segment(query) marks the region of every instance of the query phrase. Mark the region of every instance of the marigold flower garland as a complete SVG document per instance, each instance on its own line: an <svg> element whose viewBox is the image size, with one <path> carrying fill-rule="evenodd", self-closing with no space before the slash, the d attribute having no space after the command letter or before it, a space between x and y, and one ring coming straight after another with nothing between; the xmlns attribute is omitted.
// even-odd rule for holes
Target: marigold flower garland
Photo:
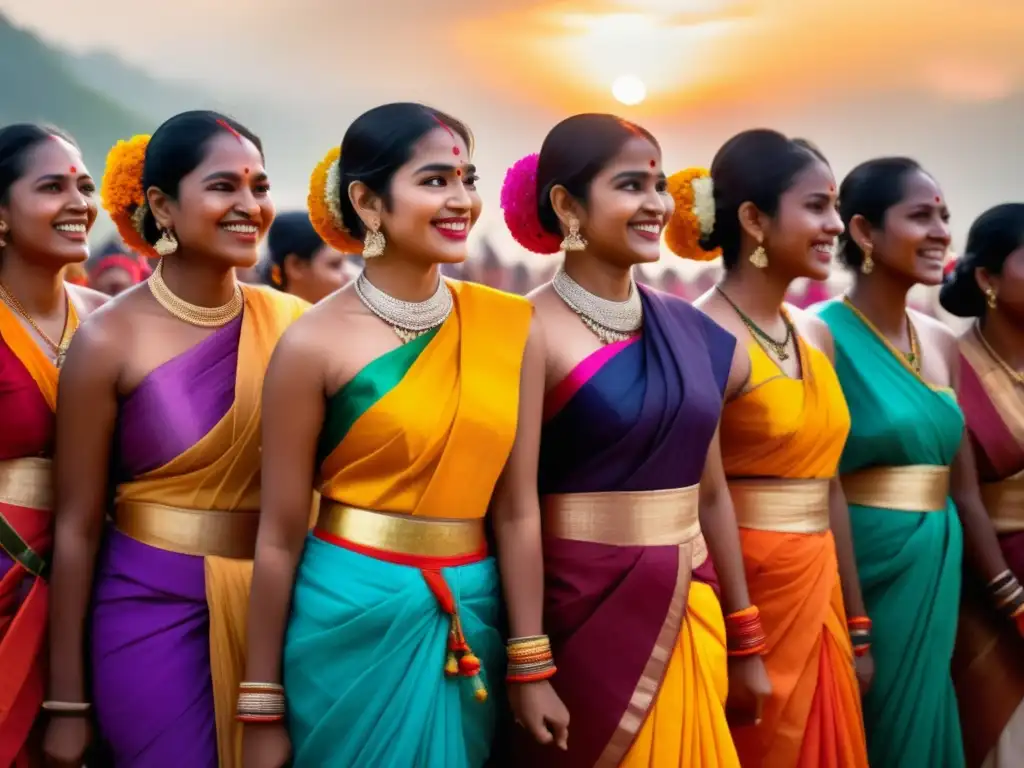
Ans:
<svg viewBox="0 0 1024 768"><path fill-rule="evenodd" d="M120 140L109 150L101 188L101 203L115 224L122 239L129 248L146 257L153 258L158 256L152 245L147 242L143 234L142 220L148 207L142 180L146 151L150 139L149 135L137 135L128 140Z"/></svg>
<svg viewBox="0 0 1024 768"><path fill-rule="evenodd" d="M362 244L351 235L344 226L340 203L340 147L333 147L314 169L311 175L307 201L311 223L318 234L329 246L342 253L359 253L362 249Z"/></svg>
<svg viewBox="0 0 1024 768"><path fill-rule="evenodd" d="M665 243L670 250L679 257L700 261L709 261L721 256L721 248L706 251L700 244L701 238L711 234L715 224L715 206L712 181L708 170L701 168L690 168L672 175L668 180L668 190L675 202L675 209L665 229Z"/></svg>

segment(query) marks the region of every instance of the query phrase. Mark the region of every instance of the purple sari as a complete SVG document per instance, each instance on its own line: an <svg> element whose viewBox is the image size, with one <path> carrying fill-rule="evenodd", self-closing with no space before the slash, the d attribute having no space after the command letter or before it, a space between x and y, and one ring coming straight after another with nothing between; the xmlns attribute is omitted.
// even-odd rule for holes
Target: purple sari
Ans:
<svg viewBox="0 0 1024 768"><path fill-rule="evenodd" d="M641 286L645 322L642 336L601 348L580 363L567 378L548 393L541 448L539 488L542 495L650 491L685 488L699 483L710 443L716 430L736 339L684 301ZM655 698L669 660L664 641L674 645L683 625L690 579L718 588L710 559L694 557L695 563L679 561L691 551L678 546L617 546L554 537L549 531L544 540L545 580L545 629L550 636L558 672L551 681L571 714L569 753L537 745L521 731L515 743L521 765L575 768L619 764L630 748ZM644 705L637 706L638 692L646 681L655 681ZM721 611L712 595L711 601L721 623Z"/></svg>

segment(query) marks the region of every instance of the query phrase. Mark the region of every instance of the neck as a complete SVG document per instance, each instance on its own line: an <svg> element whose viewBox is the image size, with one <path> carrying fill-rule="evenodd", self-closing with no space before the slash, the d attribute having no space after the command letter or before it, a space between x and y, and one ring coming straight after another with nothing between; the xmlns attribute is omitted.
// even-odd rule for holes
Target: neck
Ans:
<svg viewBox="0 0 1024 768"><path fill-rule="evenodd" d="M769 323L779 317L784 298L792 279L775 274L770 268L764 270L737 265L728 271L720 284L721 288L732 301L744 311L752 320L760 325Z"/></svg>
<svg viewBox="0 0 1024 768"><path fill-rule="evenodd" d="M632 268L619 266L595 257L592 253L569 252L565 256L564 268L566 273L585 290L598 297L610 301L623 302L629 299L633 281Z"/></svg>
<svg viewBox="0 0 1024 768"><path fill-rule="evenodd" d="M422 302L431 298L437 290L441 278L439 265L435 263L423 263L395 259L390 256L385 259L370 259L366 261L364 271L366 278L379 290L396 299L409 302Z"/></svg>
<svg viewBox="0 0 1024 768"><path fill-rule="evenodd" d="M1013 369L1019 371L1024 371L1024 330L1003 312L989 310L980 326L980 330L985 340L996 354Z"/></svg>
<svg viewBox="0 0 1024 768"><path fill-rule="evenodd" d="M210 308L223 306L231 301L237 286L235 270L218 264L184 258L180 252L162 261L162 273L164 281L171 292L180 299L190 304Z"/></svg>
<svg viewBox="0 0 1024 768"><path fill-rule="evenodd" d="M906 331L907 313L907 294L912 286L903 281L894 280L877 268L870 276L857 275L848 294L850 302L885 336L891 338L902 338Z"/></svg>
<svg viewBox="0 0 1024 768"><path fill-rule="evenodd" d="M8 245L0 259L0 282L18 301L24 310L34 317L45 317L63 312L66 299L63 277L63 267L55 267L51 264L37 263L23 259Z"/></svg>

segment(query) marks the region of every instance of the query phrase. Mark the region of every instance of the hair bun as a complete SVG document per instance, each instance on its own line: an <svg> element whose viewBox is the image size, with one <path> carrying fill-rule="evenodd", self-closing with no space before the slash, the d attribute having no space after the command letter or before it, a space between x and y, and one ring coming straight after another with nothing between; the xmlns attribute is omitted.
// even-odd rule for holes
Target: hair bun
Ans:
<svg viewBox="0 0 1024 768"><path fill-rule="evenodd" d="M940 305L950 314L963 318L975 318L984 316L986 308L986 298L978 284L974 273L976 261L966 256L948 262L944 268L944 279L939 294Z"/></svg>
<svg viewBox="0 0 1024 768"><path fill-rule="evenodd" d="M147 202L142 180L147 148L150 140L149 135L137 135L128 140L120 140L108 152L101 189L101 204L115 224L122 239L129 248L149 258L157 255L151 244L145 239L143 221L147 207Z"/></svg>
<svg viewBox="0 0 1024 768"><path fill-rule="evenodd" d="M512 236L522 247L536 254L548 255L556 253L561 249L561 239L543 228L538 215L537 175L539 154L533 153L519 160L508 169L501 189L500 202L506 224Z"/></svg>
<svg viewBox="0 0 1024 768"><path fill-rule="evenodd" d="M713 184L709 170L702 168L690 168L673 174L668 180L668 190L675 202L675 209L665 228L665 242L670 251L679 257L699 261L709 261L722 256L721 248L706 250L700 243L712 234L715 224L715 205Z"/></svg>
<svg viewBox="0 0 1024 768"><path fill-rule="evenodd" d="M310 185L307 200L310 222L322 240L334 249L342 253L358 253L363 245L349 234L344 224L338 197L341 193L340 184L340 147L333 147L313 170L310 179Z"/></svg>

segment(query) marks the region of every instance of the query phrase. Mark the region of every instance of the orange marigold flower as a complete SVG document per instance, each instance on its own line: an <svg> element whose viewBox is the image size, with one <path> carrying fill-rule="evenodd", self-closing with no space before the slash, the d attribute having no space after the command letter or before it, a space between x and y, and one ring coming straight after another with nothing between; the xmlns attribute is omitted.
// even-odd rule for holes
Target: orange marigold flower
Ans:
<svg viewBox="0 0 1024 768"><path fill-rule="evenodd" d="M675 209L665 229L665 242L670 251L683 258L700 261L709 261L721 256L721 248L716 248L708 252L701 247L700 242L702 236L701 223L702 216L708 216L707 212L697 210L698 204L694 182L704 179L711 180L708 170L701 168L691 168L673 174L668 180L668 190L675 202Z"/></svg>
<svg viewBox="0 0 1024 768"><path fill-rule="evenodd" d="M333 165L340 160L340 147L333 147L314 169L311 175L307 202L311 224L324 242L341 253L359 253L363 246L344 229L342 223L331 209L326 197L328 179Z"/></svg>
<svg viewBox="0 0 1024 768"><path fill-rule="evenodd" d="M101 191L101 203L115 224L121 237L129 248L148 256L156 254L135 225L133 215L146 201L142 180L146 149L151 138L146 135L138 135L126 141L120 140L108 153Z"/></svg>

